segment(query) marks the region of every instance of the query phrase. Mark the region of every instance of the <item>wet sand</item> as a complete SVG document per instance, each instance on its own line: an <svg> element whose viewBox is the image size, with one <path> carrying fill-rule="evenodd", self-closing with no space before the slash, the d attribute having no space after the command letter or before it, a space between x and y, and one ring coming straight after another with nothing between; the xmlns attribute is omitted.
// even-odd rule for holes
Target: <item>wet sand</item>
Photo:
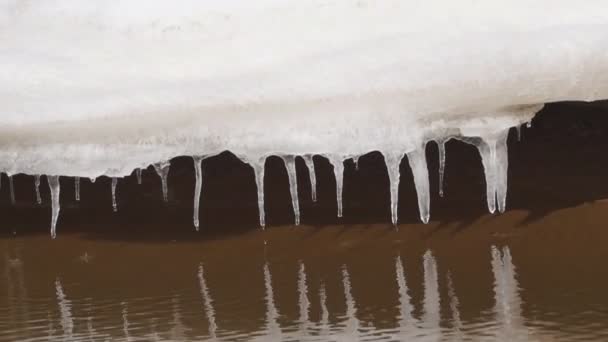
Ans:
<svg viewBox="0 0 608 342"><path fill-rule="evenodd" d="M256 190L252 170L228 153L203 161L204 179L201 206L201 232L195 233L191 223L194 178L191 159L176 158L169 176L170 204L163 204L159 180L151 168L145 171L142 186L132 177L119 181L119 213L112 213L109 178L81 182L81 203L73 201L73 179L62 178L62 209L56 241L48 236L50 215L48 187L43 179L43 207L36 207L32 176L15 176L17 204L10 207L6 177L1 188L0 283L0 340L38 339L77 340L182 340L220 339L349 340L355 339L388 340L418 339L425 340L606 340L608 333L608 275L603 264L607 259L608 175L608 108L605 103L573 104L550 105L524 133L520 143L513 132L509 142L510 154L508 213L489 216L485 207L483 170L475 148L456 142L448 143L444 199L437 195L437 147L431 143L427 149L431 181L431 222L427 226L419 223L412 177L406 162L402 163L399 227L390 226L388 179L381 156L376 152L361 158L358 170L348 161L344 179L344 219L335 218L335 185L329 164L323 158L316 159L319 203L312 204L306 167L300 159L298 166L302 226L293 227L286 173L279 158L270 158L266 174L267 221L270 227L264 231L257 228Z"/></svg>

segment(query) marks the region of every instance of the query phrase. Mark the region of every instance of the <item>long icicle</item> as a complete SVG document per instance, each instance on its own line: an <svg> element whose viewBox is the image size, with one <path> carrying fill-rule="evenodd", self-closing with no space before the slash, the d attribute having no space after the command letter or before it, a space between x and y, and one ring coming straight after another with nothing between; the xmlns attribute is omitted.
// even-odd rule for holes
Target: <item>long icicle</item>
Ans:
<svg viewBox="0 0 608 342"><path fill-rule="evenodd" d="M256 159L248 160L254 171L255 180L257 189L257 196L259 215L259 223L261 228L264 229L266 224L265 219L264 191L264 182L265 168L266 156Z"/></svg>
<svg viewBox="0 0 608 342"><path fill-rule="evenodd" d="M344 162L344 158L334 155L329 155L328 159L333 168L336 184L337 211L337 217L343 217L343 184Z"/></svg>
<svg viewBox="0 0 608 342"><path fill-rule="evenodd" d="M397 225L398 221L398 200L399 194L400 172L400 164L404 154L399 152L384 152L384 157L389 177L390 189L391 220L393 225Z"/></svg>
<svg viewBox="0 0 608 342"><path fill-rule="evenodd" d="M167 185L168 179L168 175L170 168L170 161L164 161L166 162L162 162L153 164L153 166L157 173L161 179L163 198L164 202L168 202L168 183Z"/></svg>
<svg viewBox="0 0 608 342"><path fill-rule="evenodd" d="M59 176L47 176L47 181L50 189L51 195L52 210L51 227L51 236L54 240L56 237L56 225L58 220L60 209L60 185Z"/></svg>
<svg viewBox="0 0 608 342"><path fill-rule="evenodd" d="M508 160L508 149L506 145L508 130L489 137L482 137L481 142L476 145L481 156L484 168L486 181L486 194L488 209L490 213L494 213L497 209L502 214L506 208L507 184Z"/></svg>
<svg viewBox="0 0 608 342"><path fill-rule="evenodd" d="M76 201L80 201L80 177L75 177L75 199Z"/></svg>
<svg viewBox="0 0 608 342"><path fill-rule="evenodd" d="M289 155L281 156L288 174L290 192L294 214L295 225L300 225L300 213L298 193L297 184L297 180L295 160L295 156Z"/></svg>
<svg viewBox="0 0 608 342"><path fill-rule="evenodd" d="M142 183L142 172L141 168L137 168L136 171L136 176L138 185L141 185Z"/></svg>
<svg viewBox="0 0 608 342"><path fill-rule="evenodd" d="M444 140L437 140L439 155L439 196L442 197L444 196L444 184L445 164L446 156L445 145L446 141Z"/></svg>
<svg viewBox="0 0 608 342"><path fill-rule="evenodd" d="M112 201L113 211L116 212L118 211L116 196L116 191L118 180L116 177L112 177L111 188L112 197Z"/></svg>
<svg viewBox="0 0 608 342"><path fill-rule="evenodd" d="M430 218L430 196L429 185L428 170L424 145L413 151L407 153L409 164L414 177L414 181L418 199L418 203L420 218L423 223L428 223Z"/></svg>
<svg viewBox="0 0 608 342"><path fill-rule="evenodd" d="M200 226L199 217L199 212L200 200L202 185L202 170L201 163L204 158L201 156L192 156L194 164L196 182L195 185L194 198L193 221L196 231L199 231L199 224Z"/></svg>
<svg viewBox="0 0 608 342"><path fill-rule="evenodd" d="M9 184L10 196L10 200L12 205L15 205L16 201L15 197L14 186L13 175L9 176Z"/></svg>
<svg viewBox="0 0 608 342"><path fill-rule="evenodd" d="M40 179L41 177L42 176L38 175L33 176L35 177L34 181L36 196L37 204L41 204L40 184Z"/></svg>
<svg viewBox="0 0 608 342"><path fill-rule="evenodd" d="M308 169L311 187L311 193L312 201L315 202L317 201L317 195L316 176L314 163L313 159L313 155L304 155L303 158L306 165Z"/></svg>

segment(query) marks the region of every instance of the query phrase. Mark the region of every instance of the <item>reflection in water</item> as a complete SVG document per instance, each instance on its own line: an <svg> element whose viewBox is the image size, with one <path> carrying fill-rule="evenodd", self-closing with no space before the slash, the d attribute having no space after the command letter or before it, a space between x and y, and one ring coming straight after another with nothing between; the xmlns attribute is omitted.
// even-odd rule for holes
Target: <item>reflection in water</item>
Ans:
<svg viewBox="0 0 608 342"><path fill-rule="evenodd" d="M519 295L519 289L515 274L515 268L513 264L509 247L503 247L502 251L493 245L491 249L492 261L492 270L495 280L494 284L495 302L494 313L496 322L498 325L497 338L503 340L526 340L527 331L523 323L523 319L521 315L521 299Z"/></svg>
<svg viewBox="0 0 608 342"><path fill-rule="evenodd" d="M451 272L448 271L447 275L447 279L448 295L450 302L450 309L452 313L452 325L454 329L454 340L463 340L462 331L462 323L460 315L459 308L460 303L455 291L453 282Z"/></svg>
<svg viewBox="0 0 608 342"><path fill-rule="evenodd" d="M198 273L199 284L205 312L208 322L209 336L211 340L215 340L217 338L216 334L217 328L215 317L215 312L213 306L213 301L209 293L204 274L204 270L202 262L199 266Z"/></svg>
<svg viewBox="0 0 608 342"><path fill-rule="evenodd" d="M509 247L492 247L489 254L486 250L479 254L487 256L475 266L493 276L493 284L485 280L479 285L483 292L467 290L476 279L469 278L473 272L445 260L431 251L407 254L403 251L385 255L388 272L367 265L363 257L359 263L347 260L320 265L309 259L273 264L274 275L269 262L260 263L261 257L240 270L255 272L241 276L255 281L230 290L230 284L220 279L230 265L215 265L206 259L204 267L199 258L167 278L166 284L157 288L154 281L145 282L149 287L137 288L120 296L105 291L109 285L121 281L119 277L105 282L101 277L87 283L87 276L66 288L65 279L74 279L69 270L54 270L42 281L25 273L24 264L30 270L38 266L17 249L4 249L4 275L7 298L0 298L0 341L25 340L104 341L110 340L139 341L223 340L292 341L342 341L375 340L399 341L422 340L426 341L487 340L510 341L538 340L539 329L530 330L523 314L519 283ZM82 270L82 265L73 254L69 259ZM104 263L104 257L97 257L96 265ZM210 271L215 275L213 282L209 282ZM386 281L380 288L377 281ZM371 274L375 279L366 283ZM193 281L195 271L198 281ZM54 291L48 286L54 283Z"/></svg>
<svg viewBox="0 0 608 342"><path fill-rule="evenodd" d="M7 308L11 327L16 327L24 323L29 321L28 296L25 284L24 275L24 266L19 248L13 249L13 256L9 255L9 251L7 247L4 254L5 264L5 279L7 286L7 295L8 303Z"/></svg>
<svg viewBox="0 0 608 342"><path fill-rule="evenodd" d="M406 340L409 336L408 332L414 330L414 325L415 321L412 314L413 310L413 307L411 303L411 298L408 292L409 291L407 285L401 255L396 258L396 278L398 286L399 298L399 329L397 333L401 340Z"/></svg>
<svg viewBox="0 0 608 342"><path fill-rule="evenodd" d="M274 294L272 284L272 279L268 263L264 263L264 279L266 294L266 329L265 333L268 340L280 340L282 333L281 329L277 321L279 314L274 301Z"/></svg>
<svg viewBox="0 0 608 342"><path fill-rule="evenodd" d="M170 340L175 341L183 341L187 340L187 333L190 329L186 327L182 321L182 317L180 307L180 303L179 296L175 295L172 299L172 318L173 316L172 324L172 328L170 331Z"/></svg>
<svg viewBox="0 0 608 342"><path fill-rule="evenodd" d="M438 334L440 319L440 300L438 280L438 274L436 260L430 251L427 251L423 257L424 281L423 317L422 320L423 326L428 330L430 334L434 335Z"/></svg>
<svg viewBox="0 0 608 342"><path fill-rule="evenodd" d="M126 302L121 302L122 323L124 338L125 336L126 341L132 341L130 334L129 326L128 313L128 306Z"/></svg>
<svg viewBox="0 0 608 342"><path fill-rule="evenodd" d="M62 286L61 281L58 276L55 281L55 286L57 299L57 303L59 308L60 316L60 324L62 328L63 332L63 337L69 340L73 339L74 321L72 315L72 306L71 301L67 299Z"/></svg>
<svg viewBox="0 0 608 342"><path fill-rule="evenodd" d="M300 317L299 318L299 322L300 328L299 333L301 337L307 336L308 332L308 328L310 323L309 316L310 302L308 298L308 288L306 282L307 279L304 265L300 260L299 264L298 283L298 293L299 295L298 300Z"/></svg>
<svg viewBox="0 0 608 342"><path fill-rule="evenodd" d="M350 276L345 264L342 268L342 280L344 289L344 293L346 304L346 319L344 333L345 337L350 340L354 340L358 339L358 335L359 327L360 323L356 316L357 313L356 304L351 292L351 287Z"/></svg>

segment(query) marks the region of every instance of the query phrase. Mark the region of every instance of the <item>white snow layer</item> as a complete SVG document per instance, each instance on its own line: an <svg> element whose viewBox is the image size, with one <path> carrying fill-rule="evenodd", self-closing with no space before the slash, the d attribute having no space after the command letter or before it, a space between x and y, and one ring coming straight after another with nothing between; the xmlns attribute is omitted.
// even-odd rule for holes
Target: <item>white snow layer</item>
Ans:
<svg viewBox="0 0 608 342"><path fill-rule="evenodd" d="M81 0L0 0L0 172L93 177L104 175L122 177L139 168L180 155L207 156L229 150L244 160L258 165L269 154L285 156L321 154L339 162L377 149L387 156L387 164L396 164L407 153L412 168L426 169L426 163L411 162L428 141L468 137L481 151L488 180L488 204L501 210L501 182L506 189L506 165L499 153L507 129L529 121L544 103L565 100L592 100L608 98L608 3L604 0L425 0ZM424 191L424 174L416 178L418 191ZM263 181L263 167L253 165L259 180ZM388 166L392 184L398 177Z"/></svg>

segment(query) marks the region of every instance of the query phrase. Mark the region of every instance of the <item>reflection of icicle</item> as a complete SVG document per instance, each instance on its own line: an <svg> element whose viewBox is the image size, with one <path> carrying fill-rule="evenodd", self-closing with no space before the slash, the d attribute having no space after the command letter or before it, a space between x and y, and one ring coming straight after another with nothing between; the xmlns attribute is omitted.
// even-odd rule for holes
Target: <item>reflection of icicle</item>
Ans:
<svg viewBox="0 0 608 342"><path fill-rule="evenodd" d="M14 249L11 257L8 248L5 247L4 260L5 258L5 280L7 291L7 312L9 320L9 325L15 327L18 325L24 324L30 321L29 312L29 303L27 291L24 274L24 263L22 260L19 247Z"/></svg>
<svg viewBox="0 0 608 342"><path fill-rule="evenodd" d="M184 341L188 340L186 337L186 332L190 330L183 324L181 312L179 305L179 296L175 295L172 299L173 323L173 327L170 331L170 341Z"/></svg>
<svg viewBox="0 0 608 342"><path fill-rule="evenodd" d="M123 333L126 340L127 341L132 341L130 334L130 330L129 328L130 324L128 320L128 304L125 302L121 302L122 312L121 310L122 317L123 329Z"/></svg>
<svg viewBox="0 0 608 342"><path fill-rule="evenodd" d="M201 294L206 315L208 320L209 328L209 335L212 340L215 340L216 338L217 325L215 319L215 311L213 307L213 301L210 295L206 282L204 275L204 269L202 263L200 263L198 271L198 276Z"/></svg>
<svg viewBox="0 0 608 342"><path fill-rule="evenodd" d="M423 319L423 323L430 329L439 331L440 315L440 298L438 280L438 274L436 261L430 250L423 255L424 283L424 293L423 310L424 314Z"/></svg>
<svg viewBox="0 0 608 342"><path fill-rule="evenodd" d="M50 311L47 311L47 341L54 341L54 338L56 331L52 317Z"/></svg>
<svg viewBox="0 0 608 342"><path fill-rule="evenodd" d="M403 157L403 153L388 152L384 152L384 157L389 177L390 196L391 216L391 221L393 225L397 225L398 221L398 201L399 193L400 173L399 166L400 168L400 163Z"/></svg>
<svg viewBox="0 0 608 342"><path fill-rule="evenodd" d="M10 196L10 200L12 205L15 205L16 201L15 197L14 186L13 175L9 176L9 184Z"/></svg>
<svg viewBox="0 0 608 342"><path fill-rule="evenodd" d="M352 295L352 291L349 273L345 265L343 265L342 270L342 279L343 283L346 306L345 336L351 341L358 340L359 325L359 321L355 314L357 314L356 303Z"/></svg>
<svg viewBox="0 0 608 342"><path fill-rule="evenodd" d="M327 308L327 298L325 286L322 282L320 285L319 293L321 313L321 318L319 323L320 329L320 336L327 336L329 333L329 312Z"/></svg>
<svg viewBox="0 0 608 342"><path fill-rule="evenodd" d="M279 340L282 333L279 325L277 321L279 314L274 301L274 296L272 284L272 278L268 264L269 263L265 263L264 268L264 275L266 294L266 332L268 336L274 339Z"/></svg>
<svg viewBox="0 0 608 342"><path fill-rule="evenodd" d="M447 275L447 279L448 295L450 302L450 309L452 313L452 322L455 332L455 339L459 340L463 340L462 333L462 323L459 310L459 300L456 295L451 275L452 274L448 271Z"/></svg>
<svg viewBox="0 0 608 342"><path fill-rule="evenodd" d="M195 172L196 184L195 182L194 200L193 223L197 231L199 230L199 212L200 200L202 185L202 172L201 163L204 157L198 156L192 156L194 164Z"/></svg>
<svg viewBox="0 0 608 342"><path fill-rule="evenodd" d="M337 217L343 217L343 184L344 162L344 158L334 155L329 155L328 159L333 168L336 184L336 189L337 211Z"/></svg>
<svg viewBox="0 0 608 342"><path fill-rule="evenodd" d="M51 194L52 211L51 228L51 237L54 239L56 236L56 225L58 220L60 209L60 185L59 176L47 176L47 179L49 186Z"/></svg>
<svg viewBox="0 0 608 342"><path fill-rule="evenodd" d="M35 189L37 204L41 204L40 184L40 175L36 175L34 176L35 178L34 182L35 186Z"/></svg>
<svg viewBox="0 0 608 342"><path fill-rule="evenodd" d="M161 179L162 192L163 196L163 200L168 203L168 174L170 170L170 161L164 161L166 162L162 162L153 164L153 166L155 170Z"/></svg>
<svg viewBox="0 0 608 342"><path fill-rule="evenodd" d="M156 326L157 328L157 320L158 319L154 318L150 320L150 333L148 334L150 342L151 341L161 341L161 339L160 335L157 331Z"/></svg>
<svg viewBox="0 0 608 342"><path fill-rule="evenodd" d="M136 171L135 169L136 173L137 182L140 186L142 183L142 172L141 168L137 168Z"/></svg>
<svg viewBox="0 0 608 342"><path fill-rule="evenodd" d="M508 158L508 151L506 142L508 130L500 133L494 136L488 137L483 137L481 142L476 145L481 156L485 172L486 184L486 191L487 203L490 213L494 213L497 207L499 212L504 212L506 208L507 184Z"/></svg>
<svg viewBox="0 0 608 342"><path fill-rule="evenodd" d="M64 338L68 340L72 340L73 335L74 323L71 310L72 305L70 300L66 299L66 295L65 294L59 277L56 277L55 285L57 300L60 312L61 319L60 323L63 330L63 334Z"/></svg>
<svg viewBox="0 0 608 342"><path fill-rule="evenodd" d="M118 181L116 177L113 177L112 180L111 184L112 200L113 211L116 212L118 211L116 196L116 192L117 184Z"/></svg>
<svg viewBox="0 0 608 342"><path fill-rule="evenodd" d="M495 301L494 314L501 330L496 333L499 340L526 340L527 331L523 323L521 312L521 299L519 293L519 288L510 251L508 247L503 247L502 252L496 247L492 245L492 269L495 280L494 288L495 296Z"/></svg>
<svg viewBox="0 0 608 342"><path fill-rule="evenodd" d="M89 342L91 342L95 341L96 333L93 327L93 317L94 313L92 307L91 298L88 298L86 307L88 308L86 310L89 316L87 318L87 333Z"/></svg>
<svg viewBox="0 0 608 342"><path fill-rule="evenodd" d="M308 288L306 283L307 279L305 268L304 264L300 260L300 266L298 276L298 291L299 297L298 301L300 314L299 320L300 326L299 336L303 337L307 335L307 330L310 323L309 320L309 316L310 302L308 298Z"/></svg>
<svg viewBox="0 0 608 342"><path fill-rule="evenodd" d="M246 160L252 167L254 171L255 180L257 189L257 196L259 215L259 223L262 228L264 228L266 224L265 219L264 191L264 183L265 167L266 157L259 157L261 158Z"/></svg>
<svg viewBox="0 0 608 342"><path fill-rule="evenodd" d="M407 326L413 322L413 318L412 314L413 310L413 307L411 303L411 298L408 292L409 290L407 286L404 270L402 262L401 257L396 257L396 262L395 266L396 270L396 278L399 290L400 315L399 320L399 325L401 330L404 331Z"/></svg>
<svg viewBox="0 0 608 342"><path fill-rule="evenodd" d="M80 177L75 177L75 199L76 201L80 201Z"/></svg>
<svg viewBox="0 0 608 342"><path fill-rule="evenodd" d="M300 213L298 193L295 157L290 155L280 156L284 162L285 167L287 171L291 198L294 215L295 225L300 225Z"/></svg>
<svg viewBox="0 0 608 342"><path fill-rule="evenodd" d="M444 197L444 182L445 166L446 154L445 149L445 145L446 141L441 139L442 140L437 140L438 149L439 153L439 193L440 197Z"/></svg>
<svg viewBox="0 0 608 342"><path fill-rule="evenodd" d="M312 155L304 155L303 158L306 165L308 169L310 181L312 202L316 202L317 200L316 177L314 163Z"/></svg>
<svg viewBox="0 0 608 342"><path fill-rule="evenodd" d="M413 174L416 191L417 193L420 218L423 223L428 223L430 218L430 196L428 172L424 145L423 147L407 153L409 164Z"/></svg>

